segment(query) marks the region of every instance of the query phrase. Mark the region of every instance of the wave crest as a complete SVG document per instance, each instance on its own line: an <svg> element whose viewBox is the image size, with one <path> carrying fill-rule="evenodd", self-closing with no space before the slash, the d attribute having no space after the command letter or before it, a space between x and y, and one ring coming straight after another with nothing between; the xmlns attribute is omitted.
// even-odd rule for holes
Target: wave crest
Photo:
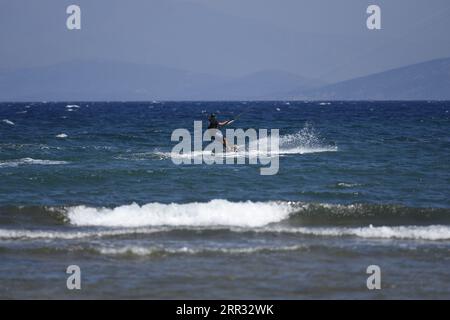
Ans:
<svg viewBox="0 0 450 320"><path fill-rule="evenodd" d="M149 203L144 205L132 204L109 208L83 206L63 207L28 206L22 207L12 206L0 207L0 217L10 225L44 225L49 226L69 223L77 226L114 227L112 228L169 227L173 229L182 229L186 227L217 228L226 227L257 228L275 224L283 226L294 227L316 226L355 227L367 226L371 224L377 226L426 225L450 225L450 208L431 208L411 207L389 204L351 204L347 205L339 204L311 203L280 201L256 202L249 201L241 202L235 202L219 199L206 202L176 203L167 204L159 203Z"/></svg>
<svg viewBox="0 0 450 320"><path fill-rule="evenodd" d="M268 228L260 230L261 232L288 233L324 237L343 237L350 236L369 239L389 239L412 240L429 240L433 241L442 240L450 240L450 226L438 225L433 225L429 226L384 226L376 227L372 226L355 228L335 228L331 227L325 228L314 227L294 228Z"/></svg>
<svg viewBox="0 0 450 320"><path fill-rule="evenodd" d="M79 226L127 227L156 226L225 226L252 227L260 227L272 223L278 222L288 218L292 208L288 203L264 202L230 202L226 200L214 200L203 203L198 202L183 204L171 204L151 203L141 206L137 204L126 205L113 208L95 208L83 206L72 207L68 209L68 216L70 223Z"/></svg>
<svg viewBox="0 0 450 320"><path fill-rule="evenodd" d="M233 247L229 248L225 247L203 247L197 248L181 247L177 248L159 247L126 246L118 248L110 247L104 247L97 249L101 254L108 255L130 255L143 256L187 254L191 255L210 254L245 254L264 253L305 250L307 247L303 245L292 245L288 246L274 246L242 247Z"/></svg>

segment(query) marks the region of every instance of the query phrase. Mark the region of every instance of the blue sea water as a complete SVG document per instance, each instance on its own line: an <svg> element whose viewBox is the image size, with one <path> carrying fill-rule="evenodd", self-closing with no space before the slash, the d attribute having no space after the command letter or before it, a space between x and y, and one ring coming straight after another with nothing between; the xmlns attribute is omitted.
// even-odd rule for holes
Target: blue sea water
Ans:
<svg viewBox="0 0 450 320"><path fill-rule="evenodd" d="M136 102L0 103L0 297L171 298L450 298L450 102ZM279 173L271 176L260 175L260 164L210 165L175 165L171 158L171 133L178 128L194 129L194 120L206 121L209 112L215 112L221 121L242 114L230 128L280 129ZM85 289L74 294L65 288L65 266L76 263L86 272ZM385 275L383 290L369 291L366 286L366 266L379 264Z"/></svg>

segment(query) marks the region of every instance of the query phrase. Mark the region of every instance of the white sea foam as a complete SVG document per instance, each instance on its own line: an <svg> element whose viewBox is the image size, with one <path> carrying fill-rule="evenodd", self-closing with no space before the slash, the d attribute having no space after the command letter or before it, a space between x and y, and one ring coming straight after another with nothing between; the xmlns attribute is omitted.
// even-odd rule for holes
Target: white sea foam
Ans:
<svg viewBox="0 0 450 320"><path fill-rule="evenodd" d="M47 239L50 240L71 240L87 238L99 238L125 235L140 234L147 234L166 231L168 229L161 228L155 229L143 228L139 229L121 229L94 231L68 231L64 232L60 231L42 230L24 230L4 229L0 229L0 239L21 240Z"/></svg>
<svg viewBox="0 0 450 320"><path fill-rule="evenodd" d="M328 152L334 152L339 149L335 146L329 145L322 140L317 132L311 125L307 124L303 129L293 134L281 135L279 138L279 150L274 152L269 152L269 154L274 155L301 154ZM269 146L271 141L266 141L271 138L269 137L258 140L250 145L247 152L251 154L258 151L258 145L264 145Z"/></svg>
<svg viewBox="0 0 450 320"><path fill-rule="evenodd" d="M298 234L318 236L336 237L349 236L353 236L362 238L379 239L400 239L423 240L450 240L450 226L442 225L433 225L429 226L385 226L375 227L371 226L365 227L354 227L350 228L342 227L312 227L290 228L268 228L260 229L259 232L297 233Z"/></svg>
<svg viewBox="0 0 450 320"><path fill-rule="evenodd" d="M290 233L316 236L333 237L353 236L363 238L435 240L450 240L450 226L442 225L420 226L334 227L285 227L275 224L289 218L290 214L298 211L299 207L286 202L282 203L272 202L232 202L225 200L214 200L204 203L171 204L151 203L141 206L134 204L111 208L93 208L82 206L68 208L68 218L73 225L83 226L115 227L123 228L152 227L157 228L164 227L174 229L197 229L226 228L234 232L281 233ZM129 231L134 233L139 232L145 233L149 230L148 229L133 230ZM157 232L154 228L151 232Z"/></svg>
<svg viewBox="0 0 450 320"><path fill-rule="evenodd" d="M75 110L80 108L80 106L76 105L67 105L66 108L67 110L65 111L71 112L75 111Z"/></svg>
<svg viewBox="0 0 450 320"><path fill-rule="evenodd" d="M355 237L369 239L388 239L411 240L443 241L450 240L450 226L440 225L433 225L429 226L407 226L355 227L350 228L342 227L302 227L298 228L282 227L229 227L228 231L240 233L244 232L267 233L281 233L296 234L323 237ZM105 230L79 231L25 230L0 229L0 239L17 240L33 240L37 239L52 240L72 240L88 238L97 238L132 235L141 235L167 232L181 228L198 232L202 230L207 230L214 229L214 227L185 227L181 226L163 227L157 227L125 228ZM253 250L256 248L240 248L234 249L214 248L210 248L209 251L227 251L244 252L248 250ZM113 254L115 249L120 253L124 253L130 249L128 248L112 249ZM270 250L270 248L264 247L258 247L257 250Z"/></svg>
<svg viewBox="0 0 450 320"><path fill-rule="evenodd" d="M330 145L324 142L316 131L312 126L307 124L304 128L295 134L291 134L280 136L280 154L304 154L308 153L329 152L334 152L339 149L335 146Z"/></svg>
<svg viewBox="0 0 450 320"><path fill-rule="evenodd" d="M337 183L337 187L346 188L351 188L356 187L361 185L356 183L351 183L339 182L341 183Z"/></svg>
<svg viewBox="0 0 450 320"><path fill-rule="evenodd" d="M45 160L29 158L23 158L21 159L20 159L0 161L0 168L3 167L15 167L23 165L60 165L67 164L70 162L63 161L49 160Z"/></svg>
<svg viewBox="0 0 450 320"><path fill-rule="evenodd" d="M129 246L120 247L116 248L112 247L102 247L97 250L102 254L109 255L130 255L145 256L157 254L209 254L213 253L228 254L249 254L265 252L295 251L307 248L305 245L292 245L290 246L268 246L246 247L232 247L228 248L224 247L200 247L196 248L182 247L177 248L157 247Z"/></svg>
<svg viewBox="0 0 450 320"><path fill-rule="evenodd" d="M7 119L3 119L2 121L7 124L13 126L15 125L14 122L11 121Z"/></svg>
<svg viewBox="0 0 450 320"><path fill-rule="evenodd" d="M57 138L66 138L69 136L67 134L63 133L56 135Z"/></svg>
<svg viewBox="0 0 450 320"><path fill-rule="evenodd" d="M238 146L238 150L235 152L227 152L223 154L223 158L241 158L263 156L279 156L297 154L303 154L327 152L334 152L338 151L338 147L324 143L315 130L310 125L306 125L304 128L296 133L292 134L283 135L279 137L279 150L275 151L270 151L259 150L258 145L270 146L270 141L267 141L268 138L262 138L247 146ZM192 159L197 157L212 156L211 152L207 151L196 151L183 154L157 151L153 153L162 159L175 158L177 159L182 158Z"/></svg>
<svg viewBox="0 0 450 320"><path fill-rule="evenodd" d="M134 204L122 206L110 209L108 208L92 208L83 206L73 207L68 209L68 217L71 223L78 226L130 227L155 226L226 226L249 227L259 227L286 219L289 215L292 209L289 204L281 204L273 202L230 202L226 200L211 200L213 201L202 203L171 204L151 203L141 206Z"/></svg>

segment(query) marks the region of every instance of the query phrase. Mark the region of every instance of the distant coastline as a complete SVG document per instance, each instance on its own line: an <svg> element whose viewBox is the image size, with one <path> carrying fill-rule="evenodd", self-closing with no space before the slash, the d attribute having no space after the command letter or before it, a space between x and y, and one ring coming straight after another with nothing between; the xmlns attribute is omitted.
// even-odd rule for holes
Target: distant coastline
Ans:
<svg viewBox="0 0 450 320"><path fill-rule="evenodd" d="M9 102L58 101L238 101L412 101L443 101L450 100L450 58L443 58L394 69L332 84L316 79L311 79L287 72L276 70L267 70L240 77L230 77L198 73L152 65L142 65L119 62L75 61L52 66L12 71L0 71L0 101Z"/></svg>

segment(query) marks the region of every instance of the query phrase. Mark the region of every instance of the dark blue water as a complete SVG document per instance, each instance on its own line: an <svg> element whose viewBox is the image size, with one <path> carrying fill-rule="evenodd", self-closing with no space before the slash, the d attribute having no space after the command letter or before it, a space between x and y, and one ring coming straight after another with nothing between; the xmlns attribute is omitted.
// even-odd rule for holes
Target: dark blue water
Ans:
<svg viewBox="0 0 450 320"><path fill-rule="evenodd" d="M0 108L0 271L2 297L66 297L231 298L343 298L449 298L450 220L450 102L203 102L87 103L1 103ZM260 175L261 164L221 165L175 165L169 154L176 143L169 140L174 129L183 128L193 131L194 120L206 120L208 112L215 112L221 121L243 114L229 128L280 129L279 173L269 176ZM66 291L64 267L74 263L87 270L86 289L76 294ZM367 291L365 268L370 264L378 264L386 273L386 286L380 291ZM42 276L26 276L30 267L42 271ZM418 273L428 280L416 279Z"/></svg>
<svg viewBox="0 0 450 320"><path fill-rule="evenodd" d="M337 203L390 203L416 207L450 207L450 121L450 103L398 103L360 102L331 104L266 102L252 103L222 103L81 103L79 108L66 108L67 103L27 104L1 104L0 118L12 121L13 125L2 122L0 128L0 164L2 179L0 204L5 205L55 205L84 204L109 206L130 203L207 201L219 197L233 201L250 200L280 200ZM169 140L172 131L177 128L193 129L193 120L207 120L204 111L215 111L224 120L250 108L235 124L233 128L279 128L281 136L296 135L295 148L337 148L337 152L315 152L282 156L279 174L266 177L260 176L258 166L177 166L159 154L170 151L175 144ZM59 162L63 164L39 164L39 160ZM56 138L60 134L66 134L68 138Z"/></svg>

